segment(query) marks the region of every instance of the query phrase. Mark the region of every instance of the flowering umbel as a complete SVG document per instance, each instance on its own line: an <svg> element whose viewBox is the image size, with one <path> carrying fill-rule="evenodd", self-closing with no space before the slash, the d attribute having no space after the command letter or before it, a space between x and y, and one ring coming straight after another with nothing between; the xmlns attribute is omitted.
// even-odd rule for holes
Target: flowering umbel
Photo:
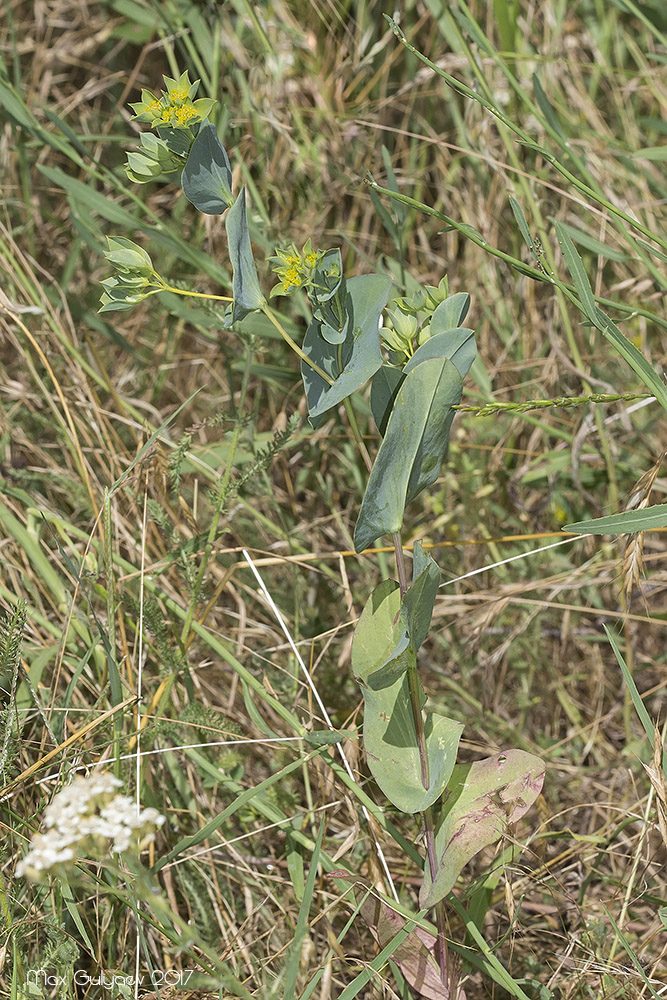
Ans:
<svg viewBox="0 0 667 1000"><path fill-rule="evenodd" d="M200 126L217 102L211 98L194 99L201 81L190 82L188 72L186 71L177 79L164 76L165 88L157 98L150 90L142 90L142 101L130 105L134 113L133 120L150 125L159 135L146 132L140 135L140 149L128 153L126 171L129 178L136 183L144 183L159 179L169 179L184 168L191 148Z"/></svg>
<svg viewBox="0 0 667 1000"><path fill-rule="evenodd" d="M142 90L142 101L129 105L135 112L133 120L148 123L153 127L163 125L175 128L186 128L201 121L207 117L216 101L209 98L194 99L199 86L200 80L190 83L187 70L177 80L164 75L165 90L161 92L161 96L157 99L149 90Z"/></svg>
<svg viewBox="0 0 667 1000"><path fill-rule="evenodd" d="M290 243L287 247L277 247L271 260L276 262L272 269L281 281L270 292L271 297L280 294L291 294L300 288L307 287L311 284L317 267L324 256L324 251L313 249L309 238L300 253L294 243Z"/></svg>
<svg viewBox="0 0 667 1000"><path fill-rule="evenodd" d="M33 837L29 852L16 866L16 877L26 877L35 883L44 880L48 874L70 875L78 858L101 861L113 854L131 852L136 854L155 839L155 835L166 819L153 808L140 809L129 797L116 793L123 783L107 772L98 772L86 777L78 777L56 795L45 811L44 819L45 833L38 833Z"/></svg>

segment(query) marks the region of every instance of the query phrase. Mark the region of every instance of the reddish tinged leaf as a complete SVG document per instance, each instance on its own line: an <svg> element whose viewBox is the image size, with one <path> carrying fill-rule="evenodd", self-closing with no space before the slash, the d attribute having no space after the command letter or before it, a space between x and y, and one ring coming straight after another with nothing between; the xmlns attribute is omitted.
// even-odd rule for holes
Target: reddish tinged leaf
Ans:
<svg viewBox="0 0 667 1000"><path fill-rule="evenodd" d="M484 847L494 843L505 834L509 825L519 820L531 806L541 791L545 770L545 763L534 755L514 749L471 764L455 766L448 786L444 809L436 831L436 852L438 871L435 880L431 881L428 864L420 896L420 906L428 908L434 905L452 889L461 870L470 859Z"/></svg>
<svg viewBox="0 0 667 1000"><path fill-rule="evenodd" d="M422 1000L466 1000L466 995L460 987L455 987L454 991L442 984L439 962L435 958L436 938L419 926L414 926L392 952L391 958L400 970L406 981ZM397 911L388 903L381 899L368 881L345 870L337 870L329 873L330 877L338 879L345 884L352 886L359 910L380 948L384 948L398 935L409 927L410 921Z"/></svg>

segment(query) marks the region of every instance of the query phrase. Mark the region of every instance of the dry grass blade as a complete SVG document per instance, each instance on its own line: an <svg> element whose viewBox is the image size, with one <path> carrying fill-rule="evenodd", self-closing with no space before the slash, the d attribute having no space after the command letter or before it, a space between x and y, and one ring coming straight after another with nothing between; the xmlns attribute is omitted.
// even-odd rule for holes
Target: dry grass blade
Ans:
<svg viewBox="0 0 667 1000"><path fill-rule="evenodd" d="M631 598L634 588L639 586L643 572L644 532L637 532L630 535L626 543L623 559L623 585L627 597ZM632 490L628 501L624 510L638 510L646 508L650 505L651 493L667 452L663 452L653 465L638 481Z"/></svg>

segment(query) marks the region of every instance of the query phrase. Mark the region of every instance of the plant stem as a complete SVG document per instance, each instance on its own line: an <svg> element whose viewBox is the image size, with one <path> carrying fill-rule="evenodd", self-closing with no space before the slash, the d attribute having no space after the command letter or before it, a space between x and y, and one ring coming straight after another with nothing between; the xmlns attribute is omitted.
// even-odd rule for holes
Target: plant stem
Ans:
<svg viewBox="0 0 667 1000"><path fill-rule="evenodd" d="M284 328L272 310L266 304L262 307L262 311L290 347L299 357L306 364L330 386L334 385L334 380L306 355Z"/></svg>
<svg viewBox="0 0 667 1000"><path fill-rule="evenodd" d="M407 673L411 705L420 762L422 783L425 789L429 788L430 782L421 699L421 687L418 676L416 662L411 658L408 666ZM443 987L448 988L449 984L448 973L448 956L446 942L444 905L440 900L434 907L438 934L437 955ZM421 812L424 827L427 855L431 880L435 881L437 873L437 863L432 809L428 807ZM400 532L393 532L393 538L401 599L407 591L407 576Z"/></svg>
<svg viewBox="0 0 667 1000"><path fill-rule="evenodd" d="M444 986L449 986L449 978L448 974L449 966L446 933L444 903L442 899L434 906L435 920L437 929L438 947L437 957L440 968L441 980ZM433 815L431 807L427 807L422 814L424 825L428 862L432 882L434 882L437 874L437 861L435 847L435 834L433 820ZM454 996L449 1000L457 1000Z"/></svg>
<svg viewBox="0 0 667 1000"><path fill-rule="evenodd" d="M165 284L163 287L156 289L156 292L168 291L178 295L189 297L196 297L228 302L233 302L233 298L229 296L222 296L210 293L200 293L189 290L179 289Z"/></svg>
<svg viewBox="0 0 667 1000"><path fill-rule="evenodd" d="M394 532L393 537L394 546L401 599L407 591L407 582L404 555L401 539L400 532Z"/></svg>

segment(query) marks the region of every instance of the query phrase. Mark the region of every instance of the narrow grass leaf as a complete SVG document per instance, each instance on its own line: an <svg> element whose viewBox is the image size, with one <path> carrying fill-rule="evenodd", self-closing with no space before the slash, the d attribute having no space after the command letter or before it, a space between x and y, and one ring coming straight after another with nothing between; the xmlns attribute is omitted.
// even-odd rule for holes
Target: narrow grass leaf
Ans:
<svg viewBox="0 0 667 1000"><path fill-rule="evenodd" d="M599 241L580 229L560 221L559 225L571 238L576 243L595 254L614 261L625 261L631 259L629 255L621 251L616 250Z"/></svg>
<svg viewBox="0 0 667 1000"><path fill-rule="evenodd" d="M637 159L658 162L662 162L667 161L667 146L659 146L655 147L646 147L634 152L632 155L632 159Z"/></svg>
<svg viewBox="0 0 667 1000"><path fill-rule="evenodd" d="M477 967L481 964L485 972L499 985L503 988L516 1000L531 1000L497 958L487 943L482 934L470 918L463 905L455 894L450 894L448 901L463 922L467 933L477 946L479 952L479 956L472 951L468 959L473 966ZM482 963L477 961L478 957L482 958Z"/></svg>
<svg viewBox="0 0 667 1000"><path fill-rule="evenodd" d="M594 325L598 326L596 315L596 306L593 292L581 259L569 234L559 221L555 221L555 227L558 241L564 258L580 300L581 306L585 315Z"/></svg>
<svg viewBox="0 0 667 1000"><path fill-rule="evenodd" d="M640 351L626 338L615 323L597 308L593 322L635 372L641 380L656 397L662 406L667 410L667 387L653 367Z"/></svg>
<svg viewBox="0 0 667 1000"><path fill-rule="evenodd" d="M109 496L111 496L125 481L135 467L143 458L146 453L153 445L160 435L173 421L180 412L190 404L190 403L201 390L201 386L193 392L151 435L134 458L128 467L112 485L109 489Z"/></svg>
<svg viewBox="0 0 667 1000"><path fill-rule="evenodd" d="M534 253L534 242L526 217L520 204L510 195L509 203L522 236L529 250Z"/></svg>
<svg viewBox="0 0 667 1000"><path fill-rule="evenodd" d="M654 745L655 733L655 726L646 709L633 677L625 661L617 642L616 634L605 624L604 627L606 635L615 655L639 719L644 729L648 741L651 747ZM662 762L663 771L667 777L667 750L663 749Z"/></svg>
<svg viewBox="0 0 667 1000"><path fill-rule="evenodd" d="M639 239L636 239L637 244L664 263L667 263L667 255L663 253L656 248L645 242Z"/></svg>
<svg viewBox="0 0 667 1000"><path fill-rule="evenodd" d="M307 934L309 913L312 903L316 878L320 861L325 823L322 819L312 855L308 876L303 890L303 894L292 942L288 950L285 968L285 980L283 991L282 1000L292 1000L295 994L297 978L300 966L303 942Z"/></svg>
<svg viewBox="0 0 667 1000"><path fill-rule="evenodd" d="M75 178L69 176L61 169L37 164L38 169L46 178L73 198L74 202L83 204L106 220L116 225L132 228L137 227L137 218L108 197L98 191L93 187Z"/></svg>
<svg viewBox="0 0 667 1000"><path fill-rule="evenodd" d="M667 527L667 504L659 504L636 510L625 511L617 514L565 525L562 530L578 533L597 534L625 534Z"/></svg>
<svg viewBox="0 0 667 1000"><path fill-rule="evenodd" d="M545 92L537 75L533 74L532 79L535 98L546 120L554 133L558 135L564 143L568 140L562 128L554 110Z"/></svg>
<svg viewBox="0 0 667 1000"><path fill-rule="evenodd" d="M648 989L654 1000L664 1000L664 995L658 994L647 977L643 966L629 942L605 905L602 902L600 905L606 914L612 926L617 937L627 954L638 973L640 978Z"/></svg>
<svg viewBox="0 0 667 1000"><path fill-rule="evenodd" d="M163 857L158 860L151 871L157 872L184 852L212 836L222 825L229 818L245 805L252 803L253 799L262 797L264 792L296 770L302 767L315 757L324 752L326 748L316 750L304 757L299 757L257 785L249 788L243 792L225 809L203 826L194 834L183 838Z"/></svg>

